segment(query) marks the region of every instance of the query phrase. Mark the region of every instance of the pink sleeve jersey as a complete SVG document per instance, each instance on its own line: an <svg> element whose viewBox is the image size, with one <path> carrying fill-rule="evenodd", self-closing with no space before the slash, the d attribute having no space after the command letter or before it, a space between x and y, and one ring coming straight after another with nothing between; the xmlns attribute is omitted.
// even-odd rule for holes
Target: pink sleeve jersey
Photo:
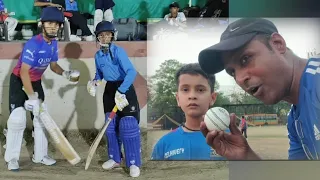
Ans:
<svg viewBox="0 0 320 180"><path fill-rule="evenodd" d="M37 35L33 37L28 41L27 41L24 47L20 56L17 64L13 70L13 74L14 74L19 77L20 77L20 70L23 62L31 66L30 70L29 71L30 78L32 82L40 80L43 74L47 68L50 63L58 61L58 50L57 41L55 40L51 41L50 45L45 41L42 35Z"/></svg>

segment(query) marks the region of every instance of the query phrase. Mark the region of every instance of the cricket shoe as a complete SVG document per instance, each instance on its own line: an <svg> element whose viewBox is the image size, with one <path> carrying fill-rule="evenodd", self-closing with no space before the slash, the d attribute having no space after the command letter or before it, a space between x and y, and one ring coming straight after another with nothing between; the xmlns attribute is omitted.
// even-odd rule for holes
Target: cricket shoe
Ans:
<svg viewBox="0 0 320 180"><path fill-rule="evenodd" d="M131 165L130 168L130 176L133 177L139 177L140 175L140 168L135 165Z"/></svg>
<svg viewBox="0 0 320 180"><path fill-rule="evenodd" d="M40 161L36 161L34 157L34 154L32 160L33 162L38 164L39 163L49 166L56 164L56 160L55 160L48 156L44 156L44 158Z"/></svg>
<svg viewBox="0 0 320 180"><path fill-rule="evenodd" d="M115 162L113 159L111 159L109 160L104 163L103 162L102 168L106 170L110 170L115 168L119 168L120 166L120 164Z"/></svg>
<svg viewBox="0 0 320 180"><path fill-rule="evenodd" d="M72 42L81 41L82 39L78 36L74 35L70 35L70 41Z"/></svg>
<svg viewBox="0 0 320 180"><path fill-rule="evenodd" d="M19 164L17 160L15 159L10 160L7 164L8 168L8 170L13 171L19 171Z"/></svg>
<svg viewBox="0 0 320 180"><path fill-rule="evenodd" d="M94 39L92 35L88 36L85 36L84 39L86 41L94 41Z"/></svg>

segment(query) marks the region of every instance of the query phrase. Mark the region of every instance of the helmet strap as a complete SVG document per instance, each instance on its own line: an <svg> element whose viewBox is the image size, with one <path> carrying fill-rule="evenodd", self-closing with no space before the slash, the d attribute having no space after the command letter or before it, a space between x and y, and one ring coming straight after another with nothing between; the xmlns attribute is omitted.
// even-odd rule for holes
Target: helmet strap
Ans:
<svg viewBox="0 0 320 180"><path fill-rule="evenodd" d="M102 53L107 53L109 50L109 48L111 44L112 43L104 44L99 43L100 47L100 49L104 52Z"/></svg>

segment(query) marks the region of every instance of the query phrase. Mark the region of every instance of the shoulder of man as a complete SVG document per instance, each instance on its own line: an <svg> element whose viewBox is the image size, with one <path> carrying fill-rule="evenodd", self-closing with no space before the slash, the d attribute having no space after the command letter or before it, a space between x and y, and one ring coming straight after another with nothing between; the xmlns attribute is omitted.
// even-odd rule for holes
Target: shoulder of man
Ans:
<svg viewBox="0 0 320 180"><path fill-rule="evenodd" d="M317 90L317 92L320 88L320 58L316 57L313 57L309 59L305 68L304 75L303 73L302 80L300 86L304 86L304 88L310 91L315 90Z"/></svg>

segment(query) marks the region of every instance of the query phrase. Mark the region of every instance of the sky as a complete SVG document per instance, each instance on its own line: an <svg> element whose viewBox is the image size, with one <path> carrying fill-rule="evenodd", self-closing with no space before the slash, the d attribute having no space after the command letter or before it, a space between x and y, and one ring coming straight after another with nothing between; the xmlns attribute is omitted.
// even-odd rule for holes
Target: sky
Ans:
<svg viewBox="0 0 320 180"><path fill-rule="evenodd" d="M227 26L223 25L213 30L212 35L202 38L204 39L192 39L189 37L183 37L174 36L176 37L165 40L148 42L148 76L153 75L163 61L170 59L175 59L183 63L194 63L198 62L198 55L201 50L217 43L220 41L220 36ZM302 58L307 58L307 52L315 49L318 53L320 49L320 19L302 18L295 19L277 18L269 18L275 24L278 29L279 34L283 36L289 48L292 49L295 54ZM229 76L225 71L216 74L216 78L222 89L233 89L236 85L234 79ZM230 19L230 22L232 22L237 19Z"/></svg>

